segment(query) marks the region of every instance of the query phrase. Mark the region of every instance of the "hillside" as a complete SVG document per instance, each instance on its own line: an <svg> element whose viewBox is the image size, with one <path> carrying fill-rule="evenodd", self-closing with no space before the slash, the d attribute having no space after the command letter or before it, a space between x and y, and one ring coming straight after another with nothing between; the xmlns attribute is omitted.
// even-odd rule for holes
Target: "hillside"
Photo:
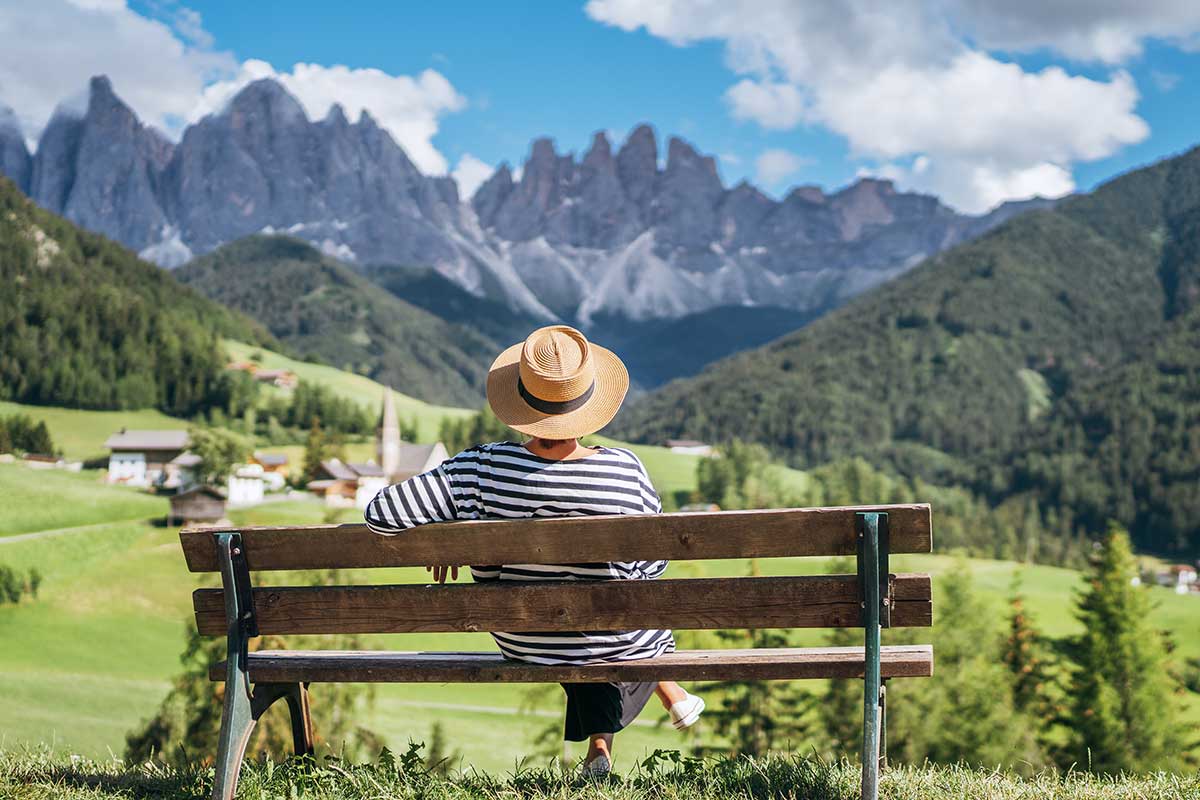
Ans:
<svg viewBox="0 0 1200 800"><path fill-rule="evenodd" d="M0 177L0 374L0 400L97 409L156 408L171 414L188 415L223 401L223 360L218 337L227 336L266 344L274 341L260 326L178 285L170 275L99 235L84 232L26 199L11 181Z"/></svg>
<svg viewBox="0 0 1200 800"><path fill-rule="evenodd" d="M193 625L191 593L205 578L188 572L180 552L177 531L149 521L166 513L166 501L95 483L98 474L35 473L22 466L0 464L0 485L20 485L24 506L43 507L50 503L95 509L87 519L47 518L56 533L22 540L0 537L0 562L22 571L36 566L45 576L38 601L0 607L0 677L2 749L43 742L60 754L100 758L123 751L125 734L154 711L178 671L186 626ZM518 759L540 751L534 739L550 725L561 725L558 687L534 713L518 711L530 705L524 685L410 685L377 686L377 705L361 723L382 735L393 750L402 750L410 739L427 741L434 721L443 723L450 748L462 752L465 766L494 771L509 770ZM1078 571L989 560L970 560L972 580L990 615L1001 621L1014 573L1021 572L1028 608L1046 635L1057 641L1079 633L1079 621L1066 610L1082 580ZM1155 586L1153 624L1172 633L1180 660L1200 656L1200 637L1195 636L1195 600ZM654 726L662 711L652 708L622 738L621 770L626 770L656 748L688 748L704 739L684 740L668 726ZM330 512L320 503L296 499L233 512L231 519L238 525L316 524ZM364 636L363 648L490 650L493 646L486 633ZM676 578L747 574L748 562L732 561L673 563L669 575ZM827 559L762 559L757 565L764 575L820 574L831 567ZM955 568L955 558L944 555L894 556L891 569L941 575ZM382 583L424 583L429 577L421 568L343 573L343 580ZM35 522L18 509L0 506L0 530L32 530ZM796 630L794 643L813 647L826 641L826 630ZM808 742L796 743L798 752L827 751L831 741L815 730ZM717 640L689 631L684 647L722 646ZM940 582L935 584L935 607L944 607L948 599ZM1189 720L1200 720L1200 707L1189 694ZM328 696L328 687L315 686L314 703ZM336 521L351 521L359 512L339 511ZM944 633L938 627L918 633L922 639ZM886 642L905 634L897 630L884 632ZM651 466L652 480L661 491L665 487ZM805 687L817 692L821 683L805 681ZM82 651L77 643L86 640L94 644ZM145 507L129 507L132 497Z"/></svg>
<svg viewBox="0 0 1200 800"><path fill-rule="evenodd" d="M384 291L349 268L298 239L280 236L252 236L224 246L174 272L179 281L223 304L241 311L264 324L277 338L298 353L387 384L408 395L431 402L473 407L482 404L485 370L501 347L466 326L451 324Z"/></svg>
<svg viewBox="0 0 1200 800"><path fill-rule="evenodd" d="M604 315L593 319L588 331L589 337L617 353L626 363L634 389L652 389L672 379L693 375L715 360L764 343L804 326L813 316L789 309L769 306L722 306L670 319L654 319L636 322L620 316ZM404 268L376 265L361 268L364 275L396 296L450 322L463 322L502 346L521 340L546 321L512 310L498 301L477 297L433 270L418 267Z"/></svg>
<svg viewBox="0 0 1200 800"><path fill-rule="evenodd" d="M1114 398L1148 393L1146 368L1131 367L1149 357L1160 337L1182 336L1167 362L1166 374L1182 386L1195 371L1200 352L1186 345L1188 325L1181 317L1198 300L1197 220L1200 215L1200 149L1120 177L1090 194L1065 201L1055 210L1023 215L978 240L928 260L918 268L783 339L715 364L696 378L677 382L638 402L620 419L615 434L643 442L684 435L717 441L732 437L760 440L801 468L855 453L908 474L939 482L973 483L996 495L1023 488L1004 468L1026 450L1049 458L1077 447L1042 426L1089 428L1095 415L1121 418ZM1095 474L1107 494L1129 500L1102 510L1126 523L1140 546L1167 552L1200 550L1195 523L1178 528L1189 494L1183 487L1195 468L1196 393L1181 390L1162 406L1173 449L1157 455L1151 470L1170 468L1175 489L1130 495L1118 470L1099 468ZM1161 479L1146 473L1147 486Z"/></svg>

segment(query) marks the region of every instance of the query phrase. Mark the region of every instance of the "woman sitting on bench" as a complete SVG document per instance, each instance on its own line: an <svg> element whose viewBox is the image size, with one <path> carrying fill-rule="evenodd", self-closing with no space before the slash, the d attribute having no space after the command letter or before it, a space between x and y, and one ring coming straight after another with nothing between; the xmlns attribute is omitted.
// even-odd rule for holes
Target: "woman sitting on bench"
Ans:
<svg viewBox="0 0 1200 800"><path fill-rule="evenodd" d="M628 389L628 372L616 354L590 343L582 333L565 325L539 328L524 341L505 350L493 363L487 379L487 399L496 416L511 428L532 437L525 445L508 442L485 444L463 451L434 469L381 491L365 509L366 524L377 533L392 535L418 525L449 520L661 513L661 503L641 462L630 450L582 446L577 439L601 429L614 418ZM565 739L590 742L583 769L585 775L604 775L611 770L612 736L635 719L653 693L658 696L678 730L694 725L704 708L704 702L672 682L562 684L567 696ZM492 632L504 657L540 664L591 664L652 658L675 649L671 630L639 630L633 631L513 633ZM543 565L521 564L470 567L475 581L654 579L665 572L667 561ZM449 572L457 579L458 567L431 566L436 581L444 583Z"/></svg>

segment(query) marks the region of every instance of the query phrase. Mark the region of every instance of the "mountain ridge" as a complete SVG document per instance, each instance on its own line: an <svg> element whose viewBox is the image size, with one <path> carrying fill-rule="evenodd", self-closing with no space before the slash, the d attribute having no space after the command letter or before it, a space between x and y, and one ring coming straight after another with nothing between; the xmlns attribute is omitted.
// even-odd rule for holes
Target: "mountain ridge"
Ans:
<svg viewBox="0 0 1200 800"><path fill-rule="evenodd" d="M1165 552L1200 552L1200 526L1185 514L1199 476L1193 443L1200 434L1200 398L1172 376L1200 374L1200 353L1181 342L1195 342L1194 314L1200 305L1200 148L1126 174L1048 210L1023 215L975 240L932 257L922 265L769 345L732 356L637 401L618 418L615 435L641 442L687 437L719 442L734 437L762 442L796 466L807 467L854 455L932 483L969 485L997 499L1026 490L1038 492L1047 513L1064 514L1095 534L1105 512L1129 527L1140 546ZM1156 457L1122 458L1118 446L1134 441L1121 433L1130 409L1136 409L1147 437L1167 443ZM1098 457L1109 465L1088 468L1089 480L1076 485L1064 478ZM1132 365L1154 363L1153 379ZM1169 358L1153 348L1169 340ZM1120 373L1128 376L1112 386L1105 381ZM1169 387L1156 395L1145 387Z"/></svg>
<svg viewBox="0 0 1200 800"><path fill-rule="evenodd" d="M188 126L177 144L141 123L102 75L92 80L86 109L57 112L32 155L11 124L0 133L0 167L40 204L170 267L249 234L284 233L301 237L331 256L360 265L407 264L430 267L476 296L497 300L528 316L588 326L595 317L617 315L636 320L675 318L721 306L781 305L812 316L904 271L924 257L987 231L1018 206L1004 206L983 217L961 216L932 197L900 192L888 181L863 180L832 194L801 186L775 201L747 183L725 188L714 160L676 136L667 139L665 167L658 168L658 138L648 125L637 126L617 149L599 132L582 158L558 153L551 139L535 139L519 179L503 164L466 203L452 178L422 175L395 140L365 111L352 123L337 104L320 120L310 120L295 97L269 78L246 85L223 109Z"/></svg>

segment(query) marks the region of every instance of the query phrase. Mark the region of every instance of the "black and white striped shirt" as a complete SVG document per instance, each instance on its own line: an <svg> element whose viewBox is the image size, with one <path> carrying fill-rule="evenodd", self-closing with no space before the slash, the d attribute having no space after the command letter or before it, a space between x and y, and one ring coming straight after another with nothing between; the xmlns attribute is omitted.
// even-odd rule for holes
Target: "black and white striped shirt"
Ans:
<svg viewBox="0 0 1200 800"><path fill-rule="evenodd" d="M577 460L557 461L541 458L515 442L485 444L462 452L432 470L383 490L366 506L365 521L374 532L391 535L421 524L451 520L659 513L662 505L641 462L630 450L598 446L597 453ZM645 659L675 650L672 632L668 630L517 633L492 632L504 657L541 664L578 664ZM548 565L521 564L471 567L475 581L514 581L652 579L661 576L667 567L666 560Z"/></svg>

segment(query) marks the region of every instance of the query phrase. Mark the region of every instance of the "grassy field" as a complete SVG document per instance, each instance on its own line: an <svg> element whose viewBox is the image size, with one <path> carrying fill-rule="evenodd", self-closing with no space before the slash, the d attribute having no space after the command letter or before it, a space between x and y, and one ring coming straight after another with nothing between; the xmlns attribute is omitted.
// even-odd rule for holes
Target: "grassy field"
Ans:
<svg viewBox="0 0 1200 800"><path fill-rule="evenodd" d="M0 537L122 520L142 520L166 513L166 501L125 487L108 486L104 482L104 471L88 470L75 473L58 470L34 470L19 464L0 464L0 496L4 497L0 509ZM64 503L48 502L51 497L68 498Z"/></svg>
<svg viewBox="0 0 1200 800"><path fill-rule="evenodd" d="M122 428L137 429L186 429L192 424L187 420L168 416L156 410L148 409L125 411L98 411L27 405L0 401L0 416L20 413L31 417L36 421L45 421L54 442L68 460L84 460L106 456L107 452L103 446L105 440Z"/></svg>
<svg viewBox="0 0 1200 800"><path fill-rule="evenodd" d="M453 770L445 776L430 772L422 763L399 756L379 764L355 765L332 762L316 767L293 762L281 766L249 764L243 767L237 795L244 800L308 799L315 800L375 800L382 798L433 800L576 800L757 800L761 798L803 798L807 800L857 800L861 775L856 765L807 757L774 757L762 759L660 760L624 769L604 780L585 780L545 768L526 768L500 774ZM1077 773L1062 775L1048 772L1024 778L984 769L928 765L887 769L881 777L879 795L884 800L958 800L963 797L996 800L1184 800L1200 796L1200 776L1156 775L1109 778ZM103 798L149 798L177 800L206 798L211 790L211 770L200 768L180 770L147 765L127 766L116 763L58 759L40 753L0 753L0 794L22 800L99 800Z"/></svg>
<svg viewBox="0 0 1200 800"><path fill-rule="evenodd" d="M84 506L93 509L88 524L36 539L0 541L0 562L24 570L36 565L45 577L38 600L0 608L0 747L46 744L56 754L75 753L101 758L123 752L125 733L154 711L179 668L178 657L190 619L190 591L199 581L185 570L176 532L149 521L164 514L165 501L144 496L145 519L128 521L128 491L96 484L86 475L52 474L53 481L25 480L46 475L18 465L0 465L0 483L22 482L22 504L33 507ZM363 722L397 749L412 740L428 740L433 722L441 721L451 746L468 763L490 771L505 771L533 751L536 734L557 722L562 704L557 693L549 693L539 715L517 714L525 689L518 686L474 685L380 686L374 714ZM1079 628L1070 612L1072 596L1081 583L1078 573L1049 567L1023 567L1024 589L1037 624L1054 637L1071 634ZM1196 599L1156 589L1155 623L1175 633L1181 655L1200 655L1200 638L1195 637ZM654 749L684 746L676 732L656 725L663 712L648 708L639 724L621 737L620 764L629 765ZM313 523L326 518L324 505L296 499L234 513L238 524ZM480 633L370 637L370 647L413 649L492 649L490 638ZM1001 614L1015 563L974 560L969 566L996 614ZM670 571L674 577L747 573L746 561L676 563ZM820 559L778 559L759 562L765 575L824 572L828 565ZM893 569L941 573L953 565L950 556L895 556ZM372 582L424 582L423 569L377 571L368 576ZM17 518L13 503L0 508L0 522L11 527ZM822 634L812 630L801 637L803 644L819 644ZM346 511L340 519L355 519L356 512Z"/></svg>
<svg viewBox="0 0 1200 800"><path fill-rule="evenodd" d="M287 369L292 371L302 380L323 385L340 395L366 405L374 411L379 409L384 390L384 386L366 377L328 366L299 361L273 352L227 339L224 343L232 359L236 361L250 361L252 355L261 355L260 364L267 369ZM417 441L431 441L436 437L442 418L467 416L474 411L432 404L395 392L394 394L397 412L402 421L416 420L418 431ZM271 387L270 391L282 392L287 391Z"/></svg>

